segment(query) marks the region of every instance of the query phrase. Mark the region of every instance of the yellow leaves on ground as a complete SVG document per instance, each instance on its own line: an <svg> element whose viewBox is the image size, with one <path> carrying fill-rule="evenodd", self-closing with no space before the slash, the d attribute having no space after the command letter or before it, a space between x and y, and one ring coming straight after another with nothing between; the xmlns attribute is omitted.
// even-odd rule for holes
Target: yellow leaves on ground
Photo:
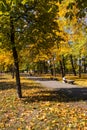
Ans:
<svg viewBox="0 0 87 130"><path fill-rule="evenodd" d="M75 80L75 82L77 85L87 87L87 75L86 74L82 74L81 78L82 76L82 78L79 79L78 76L69 75L65 76L69 79L71 78L71 79Z"/></svg>
<svg viewBox="0 0 87 130"><path fill-rule="evenodd" d="M76 84L80 85L81 86L85 86L83 87L87 86L87 79L82 79L80 80L76 80Z"/></svg>
<svg viewBox="0 0 87 130"><path fill-rule="evenodd" d="M87 126L87 103L84 101L74 102L74 99L73 102L72 102L68 100L70 102L65 102L62 96L57 93L53 92L51 90L39 86L41 85L29 80L22 77L21 79L23 96L24 98L20 100L16 98L16 92L15 88L14 79L11 80L11 77L8 75L2 75L0 78L1 79L2 77L2 80L0 80L0 129L4 129L21 130L57 130L70 130L74 129L81 130L86 130ZM62 99L61 101L60 103L60 99Z"/></svg>

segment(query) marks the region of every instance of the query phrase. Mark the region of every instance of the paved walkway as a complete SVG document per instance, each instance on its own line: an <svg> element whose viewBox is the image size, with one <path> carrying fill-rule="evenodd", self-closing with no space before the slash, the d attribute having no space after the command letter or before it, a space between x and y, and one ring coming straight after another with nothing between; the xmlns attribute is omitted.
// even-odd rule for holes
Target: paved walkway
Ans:
<svg viewBox="0 0 87 130"><path fill-rule="evenodd" d="M79 100L87 100L87 87L83 87L79 86L66 83L60 82L61 81L47 80L41 80L41 77L36 78L38 77L26 77L33 80L36 80L34 81L41 84L41 86L46 87L49 89L52 89L54 91L60 91L64 93L64 94L70 96L68 97L73 97Z"/></svg>
<svg viewBox="0 0 87 130"><path fill-rule="evenodd" d="M60 88L58 89L63 88L76 88L78 86L70 84L61 82L59 81L52 81L54 80L50 81L40 81L38 80L35 82L39 83L44 87L56 89Z"/></svg>
<svg viewBox="0 0 87 130"><path fill-rule="evenodd" d="M58 94L58 92L63 94L67 96L68 97L73 99L73 97L75 101L75 99L78 100L87 100L87 88L83 87L80 87L76 85L72 85L67 83L63 83L58 81L35 81L39 83L44 87L46 87L53 90L54 92L55 90Z"/></svg>

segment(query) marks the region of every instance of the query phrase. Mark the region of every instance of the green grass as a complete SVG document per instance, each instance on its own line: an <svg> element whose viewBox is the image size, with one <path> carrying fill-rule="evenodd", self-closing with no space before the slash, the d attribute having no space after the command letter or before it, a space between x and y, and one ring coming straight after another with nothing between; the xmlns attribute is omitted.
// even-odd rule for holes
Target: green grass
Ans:
<svg viewBox="0 0 87 130"><path fill-rule="evenodd" d="M72 99L68 99L68 97L62 93L61 92L59 93L53 92L50 90L46 88L44 88L34 82L27 79L21 78L22 89L23 97L22 99L18 99L17 97L16 90L15 79L12 79L10 75L0 75L0 130L86 130L87 128L87 102L85 101L78 100Z"/></svg>

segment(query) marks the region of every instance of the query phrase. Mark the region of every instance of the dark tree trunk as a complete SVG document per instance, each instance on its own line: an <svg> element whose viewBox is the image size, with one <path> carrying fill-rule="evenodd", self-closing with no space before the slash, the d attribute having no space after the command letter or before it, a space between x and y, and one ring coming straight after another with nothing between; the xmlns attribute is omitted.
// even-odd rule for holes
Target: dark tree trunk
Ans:
<svg viewBox="0 0 87 130"><path fill-rule="evenodd" d="M12 79L14 79L15 72L14 71L14 66L12 66Z"/></svg>
<svg viewBox="0 0 87 130"><path fill-rule="evenodd" d="M64 76L65 76L66 72L65 60L64 56L62 54L62 63Z"/></svg>
<svg viewBox="0 0 87 130"><path fill-rule="evenodd" d="M51 74L53 77L53 67L51 62L50 67Z"/></svg>
<svg viewBox="0 0 87 130"><path fill-rule="evenodd" d="M11 38L11 43L13 55L14 61L15 70L16 76L16 81L17 89L17 93L19 98L22 98L21 86L20 81L19 68L19 64L17 50L16 49L14 37L15 37L14 26L13 19L10 15L10 24Z"/></svg>
<svg viewBox="0 0 87 130"><path fill-rule="evenodd" d="M45 75L48 71L48 65L46 61L43 61L43 73L45 73Z"/></svg>
<svg viewBox="0 0 87 130"><path fill-rule="evenodd" d="M53 74L56 78L56 72L55 63L53 61Z"/></svg>
<svg viewBox="0 0 87 130"><path fill-rule="evenodd" d="M81 59L79 59L79 78L81 78Z"/></svg>
<svg viewBox="0 0 87 130"><path fill-rule="evenodd" d="M86 69L85 58L83 60L83 65L84 67L83 72L86 73Z"/></svg>
<svg viewBox="0 0 87 130"><path fill-rule="evenodd" d="M76 73L73 61L73 58L71 54L70 56L70 61L72 66L72 70L75 77L76 75Z"/></svg>
<svg viewBox="0 0 87 130"><path fill-rule="evenodd" d="M62 77L66 76L65 75L63 68L62 61L60 61L60 66Z"/></svg>

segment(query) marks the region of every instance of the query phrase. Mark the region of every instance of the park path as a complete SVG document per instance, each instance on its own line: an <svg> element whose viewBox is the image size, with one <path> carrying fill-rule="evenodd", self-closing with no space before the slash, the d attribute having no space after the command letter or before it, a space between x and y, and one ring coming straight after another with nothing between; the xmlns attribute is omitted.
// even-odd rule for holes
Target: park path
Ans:
<svg viewBox="0 0 87 130"><path fill-rule="evenodd" d="M40 84L41 84L42 87L47 87L45 88L52 89L54 91L61 91L66 95L71 98L72 97L73 97L79 100L86 100L87 102L87 87L82 87L77 85L65 83L59 81L51 80L40 80L43 78L39 77L34 77L30 76L32 77L26 77L32 80L36 80L34 81Z"/></svg>
<svg viewBox="0 0 87 130"><path fill-rule="evenodd" d="M77 86L78 85L74 85L66 83L65 83L58 81L52 81L54 80L48 81L40 81L38 80L35 82L39 83L44 87L55 89L66 88L76 88Z"/></svg>
<svg viewBox="0 0 87 130"><path fill-rule="evenodd" d="M26 78L36 81L38 83L39 83L44 87L55 89L60 88L74 88L79 87L79 86L72 84L64 83L59 81L53 80L46 80L41 78L43 77L37 77L29 76Z"/></svg>

